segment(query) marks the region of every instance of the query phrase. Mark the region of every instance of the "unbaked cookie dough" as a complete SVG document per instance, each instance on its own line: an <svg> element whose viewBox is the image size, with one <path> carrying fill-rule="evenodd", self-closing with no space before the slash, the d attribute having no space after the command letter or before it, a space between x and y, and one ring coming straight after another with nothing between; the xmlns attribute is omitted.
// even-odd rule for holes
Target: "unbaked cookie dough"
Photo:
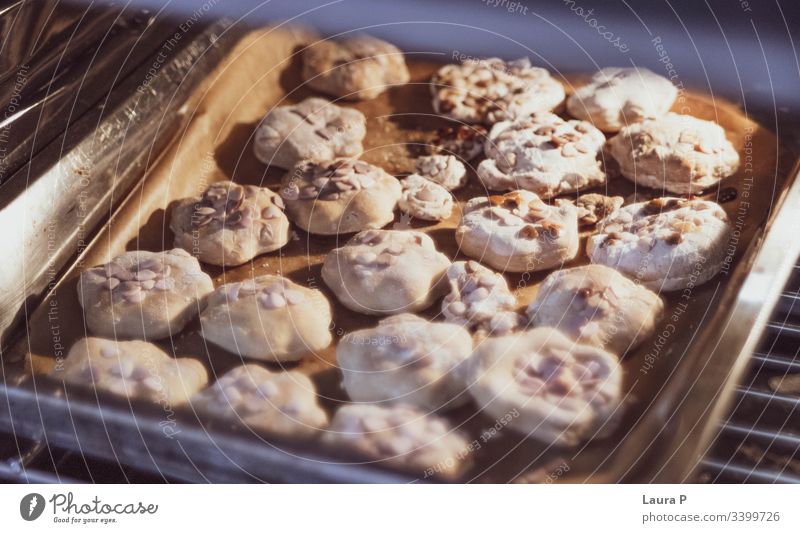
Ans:
<svg viewBox="0 0 800 533"><path fill-rule="evenodd" d="M340 107L322 98L308 98L300 103L276 107L269 111L256 130L254 140L254 151L257 158L267 165L288 169L305 159L320 161L343 157L358 157L363 151L362 140L366 133L366 120L363 114L355 109Z"/></svg>
<svg viewBox="0 0 800 533"><path fill-rule="evenodd" d="M301 162L285 176L280 193L285 202L290 219L302 229L314 234L333 235L358 232L367 229L375 229L385 226L394 219L394 210L401 195L401 183L379 167L356 159L338 159L319 162L307 161Z"/></svg>
<svg viewBox="0 0 800 533"><path fill-rule="evenodd" d="M410 313L384 318L375 328L354 331L342 338L337 347L337 363L343 375L343 385L352 401L371 403L406 403L431 411L456 407L469 400L461 381L456 376L456 370L472 352L472 338L464 328L458 325L439 322L431 322Z"/></svg>
<svg viewBox="0 0 800 533"><path fill-rule="evenodd" d="M305 354L319 351L327 347L332 339L330 331L331 315L330 304L320 291L301 286L283 277L271 275L262 275L246 281L226 284L219 287L209 296L207 306L200 316L201 336L229 352L248 358L273 362L288 362L300 360Z"/></svg>
<svg viewBox="0 0 800 533"><path fill-rule="evenodd" d="M87 327L95 335L112 338L156 340L179 333L191 319L200 312L203 298L213 290L212 279L201 270L198 260L181 248L163 252L134 251L121 254L104 265L89 269L81 273L77 289Z"/></svg>
<svg viewBox="0 0 800 533"><path fill-rule="evenodd" d="M454 203L451 195L446 188L417 174L411 174L402 180L402 194L398 204L401 211L414 218L431 221L438 221L448 218L452 213Z"/></svg>
<svg viewBox="0 0 800 533"><path fill-rule="evenodd" d="M464 208L463 215L455 234L456 240L464 254L503 272L523 272L543 270L558 266L577 256L579 242L577 224L577 208L567 201L555 206L546 205L535 193L521 190L500 195L471 199Z"/></svg>
<svg viewBox="0 0 800 533"><path fill-rule="evenodd" d="M322 270L323 280L331 289L342 304L351 310L370 315L384 315L419 311L427 308L447 290L443 278L450 261L445 255L437 251L431 237L419 231L379 230L367 230L356 235L344 246L333 250L327 255Z"/></svg>
<svg viewBox="0 0 800 533"><path fill-rule="evenodd" d="M732 231L729 219L722 207L710 201L666 197L624 206L598 224L596 233L587 240L587 252L592 262L612 267L649 288L656 291L672 291L702 284L714 277L724 265L727 244Z"/></svg>
<svg viewBox="0 0 800 533"><path fill-rule="evenodd" d="M283 211L284 203L280 196L266 188L249 185L242 186L229 181L220 181L210 185L200 197L181 200L173 209L170 227L175 236L174 245L187 251L205 263L223 266L234 266L243 264L258 255L274 251L286 245L289 240L289 222Z"/></svg>

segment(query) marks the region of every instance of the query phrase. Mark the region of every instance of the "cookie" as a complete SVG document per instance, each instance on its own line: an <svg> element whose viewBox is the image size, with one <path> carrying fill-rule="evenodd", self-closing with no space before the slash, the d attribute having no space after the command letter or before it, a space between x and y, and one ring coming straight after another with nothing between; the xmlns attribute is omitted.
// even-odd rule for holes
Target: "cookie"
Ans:
<svg viewBox="0 0 800 533"><path fill-rule="evenodd" d="M621 174L628 179L640 185L679 194L696 194L715 185L724 178L733 175L739 166L739 155L731 143L726 137L724 129L715 123L686 115L669 113L657 119L649 119L622 129L619 134L608 141L609 152L619 165Z"/></svg>
<svg viewBox="0 0 800 533"><path fill-rule="evenodd" d="M97 390L132 399L141 399L168 407L185 403L191 395L205 386L208 381L206 369L200 361L190 358L172 358L159 347L146 341L118 341L93 337L79 339L72 347L62 365L53 371L53 377L81 386L92 386Z"/></svg>
<svg viewBox="0 0 800 533"><path fill-rule="evenodd" d="M252 429L290 437L310 437L328 424L327 415L318 404L315 386L307 376L297 371L287 371L273 372L256 364L246 364L232 369L217 379L216 383L191 397L191 405L201 416L245 425Z"/></svg>
<svg viewBox="0 0 800 533"><path fill-rule="evenodd" d="M481 162L477 168L478 179L489 189L496 190L525 189L547 198L605 184L606 175L601 166L598 156L605 142L605 136L588 122L575 120L566 121L551 113L539 113L514 121L499 122L492 128L485 146L486 159Z"/></svg>
<svg viewBox="0 0 800 533"><path fill-rule="evenodd" d="M174 246L185 250L205 263L222 266L232 266L241 265L259 255L274 251L286 245L289 240L289 222L283 211L284 203L280 196L268 189L250 185L242 186L229 181L220 181L210 185L200 197L183 199L173 208L170 227L175 236Z"/></svg>
<svg viewBox="0 0 800 533"><path fill-rule="evenodd" d="M208 298L207 306L200 315L201 336L229 352L245 357L272 362L288 362L300 360L305 354L319 351L327 347L332 339L330 331L331 317L330 304L319 290L303 287L283 277L271 275L262 275L247 281L231 283L220 286Z"/></svg>
<svg viewBox="0 0 800 533"><path fill-rule="evenodd" d="M432 155L430 156L423 156L417 159L416 166L417 174L445 188L446 190L451 191L461 188L467 183L466 166L453 155Z"/></svg>
<svg viewBox="0 0 800 533"><path fill-rule="evenodd" d="M582 228L596 225L600 221L621 207L625 200L619 196L612 197L594 193L580 195L575 202L578 212L578 225Z"/></svg>
<svg viewBox="0 0 800 533"><path fill-rule="evenodd" d="M540 286L535 300L528 306L526 311L531 324L556 328L580 343L598 347L620 356L637 346L654 332L656 324L663 314L664 306L658 295L643 286L632 281L613 269L603 265L594 264L562 270L549 274Z"/></svg>
<svg viewBox="0 0 800 533"><path fill-rule="evenodd" d="M474 261L456 261L447 269L447 277L451 291L442 301L442 313L446 321L458 324L470 329L491 334L504 335L512 332L522 325L521 317L516 311L517 299L510 291L504 277L500 274L496 273Z"/></svg>
<svg viewBox="0 0 800 533"><path fill-rule="evenodd" d="M395 208L401 195L401 183L381 168L356 159L339 159L321 162L303 161L285 176L280 193L286 205L286 210L291 220L304 230L314 234L333 235L358 232L367 229L380 228L393 221Z"/></svg>
<svg viewBox="0 0 800 533"><path fill-rule="evenodd" d="M343 386L352 401L368 403L402 403L414 405L426 410L434 411L456 407L468 401L462 383L455 375L456 370L472 352L472 337L462 326L439 322L431 322L412 314L402 314L383 319L376 327L352 332L343 337L337 347L337 362L343 376Z"/></svg>
<svg viewBox="0 0 800 533"><path fill-rule="evenodd" d="M410 77L403 54L394 45L367 35L359 35L339 41L326 40L318 42L305 49L302 54L303 66L302 72L303 78L309 86L318 91L347 100L366 100L373 99L392 86L407 83Z"/></svg>
<svg viewBox="0 0 800 533"><path fill-rule="evenodd" d="M308 98L299 104L276 107L269 111L256 130L254 138L254 151L257 158L267 165L290 169L302 160L324 161L340 157L358 157L363 151L362 140L366 133L366 119L362 113L354 109L340 107L322 98Z"/></svg>
<svg viewBox="0 0 800 533"><path fill-rule="evenodd" d="M434 111L460 122L491 124L501 121L520 118L536 112L552 110L563 103L565 96L563 85L551 77L547 70L532 66L527 58L509 62L496 58L468 61L461 64L452 64L442 67L431 79Z"/></svg>
<svg viewBox="0 0 800 533"><path fill-rule="evenodd" d="M112 338L156 340L177 334L200 312L203 298L213 290L212 279L200 269L199 261L181 248L163 252L134 251L121 254L104 265L89 269L81 273L77 289L87 327L95 335Z"/></svg>
<svg viewBox="0 0 800 533"><path fill-rule="evenodd" d="M577 208L566 201L556 206L545 205L533 192L521 190L500 195L471 199L464 208L462 218L455 232L456 241L464 254L503 272L522 272L542 270L561 265L577 255L579 242L577 224Z"/></svg>
<svg viewBox="0 0 800 533"><path fill-rule="evenodd" d="M333 250L327 255L322 268L322 278L343 305L351 310L370 315L384 315L420 311L427 308L447 290L442 279L450 263L448 257L437 251L431 237L419 231L379 230L367 230L356 235L344 246Z"/></svg>
<svg viewBox="0 0 800 533"><path fill-rule="evenodd" d="M615 356L599 348L576 343L557 330L549 328L536 328L519 334L488 338L477 347L466 366L466 376L470 392L477 404L489 417L509 420L507 427L546 444L573 446L612 429L622 397L622 372Z"/></svg>
<svg viewBox="0 0 800 533"><path fill-rule="evenodd" d="M398 203L400 210L410 216L422 220L437 221L449 218L453 209L453 198L446 188L417 174L411 174L402 181L402 194Z"/></svg>
<svg viewBox="0 0 800 533"><path fill-rule="evenodd" d="M679 91L668 79L645 68L630 68L608 67L597 72L587 84L577 89L567 100L567 110L574 117L588 121L601 130L607 132L616 132L626 126L648 119L659 117L667 113L677 97Z"/></svg>
<svg viewBox="0 0 800 533"><path fill-rule="evenodd" d="M332 446L348 449L375 462L384 463L411 471L420 476L427 477L436 475L451 479L459 475L469 463L469 443L461 433L451 428L445 419L409 405L382 406L366 404L353 404L340 407L334 416L329 429L323 437L324 442Z"/></svg>
<svg viewBox="0 0 800 533"><path fill-rule="evenodd" d="M431 151L436 155L451 155L464 161L470 161L483 154L485 141L488 131L485 127L479 124L458 124L458 125L442 127L437 130L436 135L431 142Z"/></svg>
<svg viewBox="0 0 800 533"><path fill-rule="evenodd" d="M732 231L732 226L724 210L715 202L666 197L624 206L598 224L596 233L589 237L586 250L592 262L612 267L649 288L658 291L672 291L697 286L708 281L717 274L724 264L727 244Z"/></svg>

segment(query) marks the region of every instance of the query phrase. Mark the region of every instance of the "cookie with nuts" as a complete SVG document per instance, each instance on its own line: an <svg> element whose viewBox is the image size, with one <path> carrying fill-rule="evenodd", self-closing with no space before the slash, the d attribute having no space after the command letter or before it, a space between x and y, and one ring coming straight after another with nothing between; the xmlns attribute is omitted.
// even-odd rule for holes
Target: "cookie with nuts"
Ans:
<svg viewBox="0 0 800 533"><path fill-rule="evenodd" d="M450 287L450 292L442 301L442 313L446 320L473 330L495 335L509 334L522 326L522 316L516 312L517 300L510 290L504 277L473 260L455 262L448 268L447 277Z"/></svg>
<svg viewBox="0 0 800 533"><path fill-rule="evenodd" d="M383 227L394 219L394 210L401 195L401 183L381 168L357 159L337 159L328 161L304 161L293 168L283 179L280 194L284 201L289 218L302 229L310 233L324 235L338 235Z"/></svg>
<svg viewBox="0 0 800 533"><path fill-rule="evenodd" d="M575 200L575 204L578 210L578 223L580 228L593 226L621 207L624 202L624 198L617 196L607 196L595 193L581 195Z"/></svg>
<svg viewBox="0 0 800 533"><path fill-rule="evenodd" d="M466 402L468 398L461 382L456 376L456 370L472 353L472 339L467 330L458 325L439 322L432 322L411 314L402 314L382 319L376 327L352 332L343 337L337 347L337 362L343 376L343 385L352 401L372 403L402 403L414 405L429 411L456 407Z"/></svg>
<svg viewBox="0 0 800 533"><path fill-rule="evenodd" d="M331 320L330 304L320 291L301 286L283 277L271 275L262 275L246 281L230 283L221 286L208 296L206 307L200 315L201 335L207 340L229 352L248 358L272 362L290 362L299 360L306 354L316 352L327 347L332 339L329 327Z"/></svg>
<svg viewBox="0 0 800 533"><path fill-rule="evenodd" d="M122 341L93 337L87 337L79 340L72 346L63 364L52 372L53 377L81 386L93 387L97 390L132 399L140 399L155 403L174 405L183 404L196 392L206 385L208 377L205 367L200 361L188 357L172 358L156 345L142 340Z"/></svg>
<svg viewBox="0 0 800 533"><path fill-rule="evenodd" d="M466 377L470 392L476 402L487 415L495 418L508 417L508 413L517 413L508 423L509 428L546 444L572 446L607 432L613 427L622 397L622 371L615 356L599 348L576 343L557 330L550 328L536 328L522 333L485 339L476 349L467 364Z"/></svg>
<svg viewBox="0 0 800 533"><path fill-rule="evenodd" d="M527 58L506 62L496 57L443 66L433 77L431 83L434 111L460 122L491 124L501 121L524 117L536 112L551 111L563 103L565 96L563 84L551 77L547 70L532 66Z"/></svg>
<svg viewBox="0 0 800 533"><path fill-rule="evenodd" d="M363 151L362 140L366 133L366 119L362 113L354 109L341 107L321 98L309 98L295 105L278 106L269 111L256 129L253 146L256 157L265 164L286 169L290 169L299 162L307 159L319 161L343 157L358 157Z"/></svg>
<svg viewBox="0 0 800 533"><path fill-rule="evenodd" d="M452 212L454 203L451 195L446 188L417 174L411 174L402 181L402 193L398 205L402 212L412 217L423 220L437 221L449 218Z"/></svg>
<svg viewBox="0 0 800 533"><path fill-rule="evenodd" d="M410 76L402 52L392 44L367 35L358 35L340 41L326 40L315 43L304 50L302 54L303 65L302 76L308 85L318 91L347 100L367 100L375 98L392 86L408 83Z"/></svg>
<svg viewBox="0 0 800 533"><path fill-rule="evenodd" d="M604 134L587 122L575 120L566 121L551 113L540 113L514 121L500 122L492 128L485 146L486 158L477 167L477 176L487 188L493 190L507 190L524 189L535 193L544 199L604 184L606 177L598 156L605 142Z"/></svg>
<svg viewBox="0 0 800 533"><path fill-rule="evenodd" d="M629 125L648 119L660 117L667 113L677 97L679 91L668 79L645 68L631 68L609 67L596 72L587 84L579 88L567 98L567 110L573 117L590 122L604 132L616 132Z"/></svg>
<svg viewBox="0 0 800 533"><path fill-rule="evenodd" d="M95 335L112 338L156 340L177 334L199 313L204 297L214 289L211 278L200 269L199 261L182 249L177 248L164 252L132 251L113 258L109 263L89 269L81 273L77 289L87 327Z"/></svg>
<svg viewBox="0 0 800 533"><path fill-rule="evenodd" d="M417 231L383 230L367 230L356 235L342 247L334 249L326 256L322 270L322 278L343 305L351 310L370 315L386 315L420 311L427 308L447 290L443 278L450 261L445 255L436 250L434 242L427 234Z"/></svg>
<svg viewBox="0 0 800 533"><path fill-rule="evenodd" d="M668 113L656 119L649 119L622 129L619 134L608 141L608 150L619 165L622 175L637 184L678 194L696 194L715 185L724 178L735 173L739 165L739 156L731 142L727 140L724 129L716 123L686 115Z"/></svg>
<svg viewBox="0 0 800 533"><path fill-rule="evenodd" d="M202 419L222 421L236 425L243 424L252 429L290 437L311 437L328 424L326 412L318 405L315 386L305 374L297 371L284 371L274 372L256 364L246 364L234 368L218 378L214 384L191 397L191 405Z"/></svg>
<svg viewBox="0 0 800 533"><path fill-rule="evenodd" d="M417 174L445 188L446 190L452 191L460 188L467 184L467 175L466 168L462 162L452 155L432 155L419 157L416 162L416 170Z"/></svg>
<svg viewBox="0 0 800 533"><path fill-rule="evenodd" d="M173 208L170 227L175 236L174 245L196 255L204 263L223 266L234 266L242 264L262 254L274 251L286 245L289 240L289 222L284 212L284 203L280 196L266 188L249 185L239 185L229 181L222 181L211 184L200 197L183 199Z"/></svg>
<svg viewBox="0 0 800 533"><path fill-rule="evenodd" d="M328 430L322 440L330 446L347 449L377 463L383 463L407 470L422 476L439 476L452 479L462 473L469 463L469 444L464 435L452 427L444 418L408 405L381 406L370 404L351 404L339 408L335 414Z"/></svg>
<svg viewBox="0 0 800 533"><path fill-rule="evenodd" d="M534 193L522 189L501 195L494 195L487 198L474 198L465 205L460 223L455 232L455 238L463 253L502 272L523 272L543 270L559 266L577 255L579 243L576 207L566 201L554 206L546 204Z"/></svg>
<svg viewBox="0 0 800 533"><path fill-rule="evenodd" d="M727 215L721 206L711 201L665 197L622 207L597 225L597 232L588 238L587 251L592 262L609 266L618 270L629 277L656 291L674 291L705 283L717 274L725 262L727 245L732 231L732 226Z"/></svg>
<svg viewBox="0 0 800 533"><path fill-rule="evenodd" d="M451 155L464 161L471 161L483 153L486 137L488 133L487 128L479 124L459 124L456 125L439 128L431 142L431 151L436 155Z"/></svg>
<svg viewBox="0 0 800 533"><path fill-rule="evenodd" d="M528 306L526 312L531 324L538 327L546 326L556 328L580 343L599 347L620 356L637 346L654 332L657 323L663 313L664 305L659 296L645 287L632 281L613 269L603 265L593 264L557 271L549 274L539 288L536 299Z"/></svg>

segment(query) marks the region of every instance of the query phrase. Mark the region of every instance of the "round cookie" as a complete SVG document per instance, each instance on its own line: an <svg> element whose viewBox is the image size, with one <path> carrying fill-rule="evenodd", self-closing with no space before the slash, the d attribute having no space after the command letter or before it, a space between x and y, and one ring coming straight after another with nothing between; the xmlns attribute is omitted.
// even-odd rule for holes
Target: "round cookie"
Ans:
<svg viewBox="0 0 800 533"><path fill-rule="evenodd" d="M469 443L461 433L451 428L444 418L408 405L397 405L385 407L367 404L353 404L340 407L335 414L330 427L322 439L329 445L347 448L373 461L385 463L414 472L425 477L437 475L451 479L457 477L468 466Z"/></svg>
<svg viewBox="0 0 800 533"><path fill-rule="evenodd" d="M678 90L668 79L645 68L630 68L608 67L595 73L587 84L579 88L568 97L566 105L569 112L574 117L588 121L601 130L607 132L616 132L626 126L646 119L659 117L667 113L678 95Z"/></svg>
<svg viewBox="0 0 800 533"><path fill-rule="evenodd" d="M190 358L172 358L159 347L146 341L118 341L93 337L88 337L79 340L72 346L63 364L52 372L53 377L82 386L88 386L120 396L132 399L140 399L169 406L185 403L191 395L206 385L208 381L206 369L200 361Z"/></svg>
<svg viewBox="0 0 800 533"><path fill-rule="evenodd" d="M403 314L383 319L375 328L354 331L342 338L337 347L337 363L343 375L343 386L352 401L370 403L406 403L431 411L456 407L466 402L467 398L461 381L455 377L455 371L472 353L472 338L464 328L454 324L431 322L411 314Z"/></svg>
<svg viewBox="0 0 800 533"><path fill-rule="evenodd" d="M446 256L436 250L433 240L424 233L416 231L382 230L367 230L356 235L344 246L333 250L327 255L322 270L322 278L344 306L351 310L370 315L384 315L420 311L427 308L446 291L443 278L450 261Z"/></svg>
<svg viewBox="0 0 800 533"><path fill-rule="evenodd" d="M280 194L285 202L290 219L302 229L314 234L335 235L383 227L394 219L394 210L401 195L401 183L381 168L359 160L346 159L320 162L303 161L284 177Z"/></svg>
<svg viewBox="0 0 800 533"><path fill-rule="evenodd" d="M443 187L449 191L458 189L466 185L467 181L466 166L453 155L432 155L430 156L423 156L417 159L416 166L417 174Z"/></svg>
<svg viewBox="0 0 800 533"><path fill-rule="evenodd" d="M531 66L528 58L507 62L497 58L467 61L461 64L452 64L442 67L431 79L434 111L461 122L491 124L504 120L511 120L542 111L549 111L561 105L565 97L564 85L551 77L546 69Z"/></svg>
<svg viewBox="0 0 800 533"><path fill-rule="evenodd" d="M354 109L340 107L322 98L308 98L299 104L276 107L269 111L256 130L253 144L256 157L265 164L282 168L289 169L301 161L307 159L319 161L343 157L358 157L363 151L362 140L366 133L366 119L362 113Z"/></svg>
<svg viewBox="0 0 800 533"><path fill-rule="evenodd" d="M554 206L546 205L532 192L521 190L486 198L474 198L465 205L461 221L455 232L456 240L464 254L503 272L522 272L542 270L561 265L577 255L579 243L576 207L567 201Z"/></svg>
<svg viewBox="0 0 800 533"><path fill-rule="evenodd" d="M451 291L442 301L442 313L447 321L475 330L491 334L504 335L512 332L522 325L521 316L516 312L517 300L510 291L504 277L500 274L496 273L474 261L456 261L448 268L447 275Z"/></svg>
<svg viewBox="0 0 800 533"><path fill-rule="evenodd" d="M479 124L458 124L456 125L443 127L438 129L436 135L431 142L431 149L434 154L443 155L451 155L465 161L469 161L477 157L483 153L485 141L489 131L483 126Z"/></svg>
<svg viewBox="0 0 800 533"><path fill-rule="evenodd" d="M498 419L513 414L507 427L549 445L577 445L582 441L608 431L622 399L622 372L615 356L599 348L575 343L557 330L549 328L536 328L519 334L488 338L478 346L468 361L465 374L474 400L488 416Z"/></svg>
<svg viewBox="0 0 800 533"><path fill-rule="evenodd" d="M318 404L315 386L306 375L296 371L273 372L254 364L246 364L232 369L217 379L213 385L194 395L191 399L191 406L203 416L244 424L250 428L290 437L306 437L314 435L328 424L327 415Z"/></svg>
<svg viewBox="0 0 800 533"><path fill-rule="evenodd" d="M403 54L394 45L367 35L360 35L339 41L326 40L315 43L303 51L303 78L309 86L321 92L348 100L366 100L375 98L391 86L407 83L410 77Z"/></svg>
<svg viewBox="0 0 800 533"><path fill-rule="evenodd" d="M727 244L733 228L724 210L715 202L666 197L622 207L597 225L597 232L588 238L587 252L592 262L612 267L649 288L658 291L682 290L688 286L698 286L714 277L724 264Z"/></svg>
<svg viewBox="0 0 800 533"><path fill-rule="evenodd" d="M508 190L523 189L531 191L544 198L551 198L555 196L605 184L606 176L601 166L598 156L605 142L605 136L588 122L575 120L566 121L551 113L539 113L512 122L506 121L498 123L492 128L485 146L486 159L481 162L477 168L478 179L488 188L494 190Z"/></svg>
<svg viewBox="0 0 800 533"><path fill-rule="evenodd" d="M615 354L621 355L637 346L652 334L664 310L663 302L654 292L632 281L613 269L603 265L593 264L557 271L549 274L539 288L536 299L527 307L528 318L535 327L545 326L556 328L580 343L598 347Z"/></svg>
<svg viewBox="0 0 800 533"><path fill-rule="evenodd" d="M332 339L329 327L331 320L330 304L320 291L301 286L283 277L271 275L262 275L247 281L226 284L219 287L208 297L207 306L200 315L201 335L207 340L234 354L254 359L273 362L284 362L297 361L310 352L316 352L327 347Z"/></svg>
<svg viewBox="0 0 800 533"><path fill-rule="evenodd" d="M87 327L95 335L112 338L138 338L154 340L177 334L200 311L202 299L214 289L211 278L200 269L199 261L181 248L163 252L134 251L121 254L104 265L89 269L81 273L77 289Z"/></svg>
<svg viewBox="0 0 800 533"><path fill-rule="evenodd" d="M649 119L622 129L619 134L608 141L609 152L618 163L623 176L640 185L679 194L696 194L715 185L722 179L735 173L739 164L739 155L725 135L724 129L714 122L699 119L691 116L669 113L657 119Z"/></svg>
<svg viewBox="0 0 800 533"><path fill-rule="evenodd" d="M241 265L259 255L277 250L289 242L289 222L283 211L284 204L280 196L268 189L250 185L242 186L229 181L222 181L211 184L200 197L181 200L173 209L170 226L175 236L174 246L185 250L197 256L204 263L223 266Z"/></svg>
<svg viewBox="0 0 800 533"><path fill-rule="evenodd" d="M411 174L402 181L402 193L398 205L401 211L415 218L432 221L439 221L450 217L453 209L453 198L446 188L417 174Z"/></svg>

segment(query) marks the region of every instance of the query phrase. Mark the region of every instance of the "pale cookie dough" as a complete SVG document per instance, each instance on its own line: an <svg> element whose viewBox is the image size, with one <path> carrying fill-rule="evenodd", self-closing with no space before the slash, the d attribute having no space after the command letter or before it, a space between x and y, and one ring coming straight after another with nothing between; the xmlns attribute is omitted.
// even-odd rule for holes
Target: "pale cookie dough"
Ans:
<svg viewBox="0 0 800 533"><path fill-rule="evenodd" d="M466 378L475 401L488 416L498 419L505 417L509 419L508 427L546 444L573 446L584 440L607 433L611 428L622 398L622 372L615 356L599 348L578 344L557 330L549 328L536 328L519 334L488 338L479 345L467 363Z"/></svg>
<svg viewBox="0 0 800 533"><path fill-rule="evenodd" d="M437 251L431 237L419 231L379 230L368 230L355 235L345 246L335 249L327 255L322 270L323 279L344 306L355 311L371 315L384 315L420 311L427 308L447 290L442 278L451 262L445 255Z"/></svg>
<svg viewBox="0 0 800 533"><path fill-rule="evenodd" d="M223 266L233 266L245 263L258 255L274 251L286 245L289 240L289 222L283 211L284 203L280 196L268 189L249 185L242 186L229 181L222 181L211 184L200 197L181 200L172 211L170 227L175 236L174 245L195 255L204 263Z"/></svg>
<svg viewBox="0 0 800 533"><path fill-rule="evenodd" d="M616 132L624 127L646 119L659 117L667 113L678 95L678 90L668 79L645 68L629 68L610 67L599 70L587 84L577 89L567 100L567 109L572 116L592 122L599 129L606 132Z"/></svg>
<svg viewBox="0 0 800 533"><path fill-rule="evenodd" d="M250 428L290 437L310 437L329 424L327 416L318 404L315 386L307 376L297 371L285 371L273 372L256 364L247 364L235 368L222 375L213 385L194 395L191 399L192 407L202 415L245 425Z"/></svg>
<svg viewBox="0 0 800 533"><path fill-rule="evenodd" d="M641 285L635 283L610 267L595 264L551 272L540 286L536 298L527 308L528 318L534 326L547 326L556 328L580 343L599 347L620 356L637 346L652 334L664 310L664 305L658 295Z"/></svg>
<svg viewBox="0 0 800 533"><path fill-rule="evenodd" d="M331 321L330 304L320 291L301 286L283 277L271 275L262 275L247 281L231 283L218 287L208 298L207 306L200 316L201 336L229 352L245 357L272 362L288 362L300 360L305 354L319 351L327 347L332 339L329 328Z"/></svg>
<svg viewBox="0 0 800 533"><path fill-rule="evenodd" d="M699 119L691 116L669 113L657 119L649 119L622 129L619 134L608 141L609 152L618 163L623 176L640 185L679 194L696 194L715 185L722 179L735 173L739 165L739 155L731 143L726 137L724 129L714 122Z"/></svg>
<svg viewBox="0 0 800 533"><path fill-rule="evenodd" d="M431 322L411 314L402 314L384 319L374 328L355 331L342 338L337 347L337 363L343 375L343 385L352 401L370 403L406 403L431 411L456 407L465 403L468 399L461 380L456 377L456 370L472 353L472 338L464 328L454 324Z"/></svg>
<svg viewBox="0 0 800 533"><path fill-rule="evenodd" d="M442 313L446 320L472 329L491 334L502 335L516 331L522 324L521 315L516 312L517 299L510 291L504 277L500 274L496 273L474 261L456 261L448 268L447 275L451 291L442 301Z"/></svg>
<svg viewBox="0 0 800 533"><path fill-rule="evenodd" d="M539 113L513 122L507 121L495 124L485 145L486 158L477 167L478 178L490 190L508 190L523 189L531 191L544 198L548 198L604 184L606 176L601 166L598 156L605 142L605 136L588 122L575 120L566 121L551 113Z"/></svg>
<svg viewBox="0 0 800 533"><path fill-rule="evenodd" d="M131 251L116 257L107 264L89 269L81 273L77 288L78 296L88 328L93 334L111 338L138 338L154 340L177 334L200 312L203 298L213 290L212 279L200 269L199 261L182 249L177 248L166 252Z"/></svg>
<svg viewBox="0 0 800 533"><path fill-rule="evenodd" d="M335 413L330 427L322 439L330 445L349 449L374 462L386 463L415 473L425 478L434 477L455 478L469 465L469 443L461 433L453 429L444 418L408 405L398 405L387 407L365 404L344 405Z"/></svg>
<svg viewBox="0 0 800 533"><path fill-rule="evenodd" d="M394 210L401 195L401 183L381 168L356 159L338 159L324 162L303 161L285 176L280 193L285 202L290 219L302 229L314 234L333 235L358 232L367 229L376 229L384 226L394 220Z"/></svg>
<svg viewBox="0 0 800 533"><path fill-rule="evenodd" d="M483 154L485 141L489 131L483 126L479 124L461 124L457 125L443 127L438 129L436 135L431 142L431 147L433 154L444 155L451 155L465 161L469 161Z"/></svg>
<svg viewBox="0 0 800 533"><path fill-rule="evenodd" d="M76 385L87 386L131 399L140 399L169 406L185 403L192 395L206 385L208 381L206 369L200 361L190 358L172 358L156 345L141 340L117 341L93 337L88 337L79 340L72 346L61 368L56 368L53 372L54 377Z"/></svg>
<svg viewBox="0 0 800 533"><path fill-rule="evenodd" d="M578 221L579 227L587 227L595 225L602 220L621 207L625 200L619 196L610 197L600 194L592 193L579 196L575 202L578 212Z"/></svg>
<svg viewBox="0 0 800 533"><path fill-rule="evenodd" d="M726 258L726 247L732 231L732 226L722 206L710 201L675 198L659 198L650 201L624 206L598 224L596 233L591 236L587 243L587 252L592 262L613 267L629 277L656 291L672 291L701 285L715 276L722 267Z"/></svg>
<svg viewBox="0 0 800 533"><path fill-rule="evenodd" d="M522 272L542 270L558 266L577 256L579 243L576 207L567 201L555 206L550 206L541 201L537 195L528 191L521 190L486 198L474 198L465 205L461 221L455 232L455 238L464 254L503 272Z"/></svg>
<svg viewBox="0 0 800 533"><path fill-rule="evenodd" d="M366 133L366 119L362 113L354 109L340 107L324 99L318 98L309 98L298 104L275 107L269 111L256 130L254 140L254 151L257 158L265 164L287 169L306 159L320 161L343 157L358 157L363 151L362 140Z"/></svg>
<svg viewBox="0 0 800 533"><path fill-rule="evenodd" d="M458 189L467 184L467 175L466 168L462 162L452 155L432 155L420 157L416 163L416 170L418 174L427 179L440 185L449 191Z"/></svg>
<svg viewBox="0 0 800 533"><path fill-rule="evenodd" d="M458 64L452 64L442 67L431 79L434 111L461 122L491 124L504 120L511 120L542 111L550 111L562 104L565 97L564 87L560 82L552 78L546 69L531 66L527 58L506 62L497 58L473 60Z"/></svg>
<svg viewBox="0 0 800 533"><path fill-rule="evenodd" d="M412 217L423 220L436 221L448 218L452 213L454 203L451 195L446 188L417 174L411 174L402 181L403 190L398 205L401 211Z"/></svg>
<svg viewBox="0 0 800 533"><path fill-rule="evenodd" d="M392 86L407 83L410 77L403 54L393 44L365 35L359 35L339 41L321 41L313 44L302 52L303 65L302 76L309 86L321 92L348 100L364 100L373 99Z"/></svg>

